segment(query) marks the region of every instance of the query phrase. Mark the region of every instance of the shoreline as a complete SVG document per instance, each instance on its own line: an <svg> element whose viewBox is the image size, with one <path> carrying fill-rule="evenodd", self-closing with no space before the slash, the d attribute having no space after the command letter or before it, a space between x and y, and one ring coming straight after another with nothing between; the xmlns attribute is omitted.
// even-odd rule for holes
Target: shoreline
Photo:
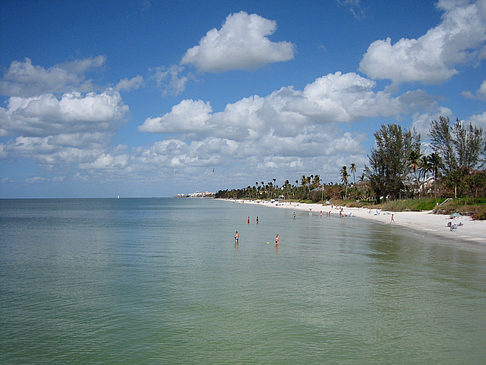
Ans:
<svg viewBox="0 0 486 365"><path fill-rule="evenodd" d="M465 241L472 243L479 244L486 247L486 221L474 221L468 216L461 216L452 219L449 215L434 214L430 211L408 212L401 212L383 211L378 209L358 208L352 208L330 205L325 206L318 204L301 203L259 200L245 200L223 199L221 200L242 204L250 204L268 207L286 209L291 209L297 211L305 211L320 215L322 210L323 217L329 213L333 216L340 216L340 211L344 218L351 218L355 217L365 219L383 224L388 224L395 225L421 232L435 235L458 241ZM452 230L448 225L449 221L451 225L456 225L456 228Z"/></svg>

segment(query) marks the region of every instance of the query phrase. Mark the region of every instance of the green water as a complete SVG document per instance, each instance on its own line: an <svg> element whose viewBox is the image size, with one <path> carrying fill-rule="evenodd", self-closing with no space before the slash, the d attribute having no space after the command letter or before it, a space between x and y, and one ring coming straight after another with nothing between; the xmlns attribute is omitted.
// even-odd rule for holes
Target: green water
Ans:
<svg viewBox="0 0 486 365"><path fill-rule="evenodd" d="M324 217L298 212L295 221L291 211L210 200L188 199L77 199L73 200L0 200L0 364L60 363L165 364L452 364L486 364L486 248L454 241L352 218ZM271 244L277 232L281 235L279 250ZM240 245L235 247L233 237L236 229L240 232Z"/></svg>

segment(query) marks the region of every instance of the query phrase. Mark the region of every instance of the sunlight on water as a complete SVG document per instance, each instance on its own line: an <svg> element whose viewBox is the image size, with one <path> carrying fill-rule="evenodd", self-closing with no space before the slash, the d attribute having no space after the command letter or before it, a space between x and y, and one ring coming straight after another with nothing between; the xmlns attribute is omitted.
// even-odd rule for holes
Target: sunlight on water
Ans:
<svg viewBox="0 0 486 365"><path fill-rule="evenodd" d="M486 249L352 218L324 217L298 212L294 221L291 211L210 200L144 199L72 200L0 200L0 321L2 329L0 363L96 363L248 363L303 364L322 363L373 364L408 363L473 364L483 362L486 357ZM272 243L277 232L281 237L278 251ZM238 229L241 243L235 248L233 236Z"/></svg>

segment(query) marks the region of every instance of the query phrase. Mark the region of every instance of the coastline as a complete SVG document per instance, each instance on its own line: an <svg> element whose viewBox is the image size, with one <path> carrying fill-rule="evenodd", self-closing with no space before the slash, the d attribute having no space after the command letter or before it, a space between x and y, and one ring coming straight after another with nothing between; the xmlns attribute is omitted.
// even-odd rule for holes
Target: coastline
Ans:
<svg viewBox="0 0 486 365"><path fill-rule="evenodd" d="M383 224L388 224L395 225L422 232L436 235L458 241L464 241L484 245L486 248L486 221L474 221L468 216L457 217L452 219L449 215L434 214L430 211L410 212L395 212L364 208L351 208L338 206L302 203L256 200L243 200L223 199L223 200L241 204L251 204L275 208L290 209L297 211L305 211L320 215L322 210L323 217L329 213L333 216L339 216L340 212L346 220L354 217L374 221ZM456 224L457 228L451 230L448 225L449 221L452 225Z"/></svg>

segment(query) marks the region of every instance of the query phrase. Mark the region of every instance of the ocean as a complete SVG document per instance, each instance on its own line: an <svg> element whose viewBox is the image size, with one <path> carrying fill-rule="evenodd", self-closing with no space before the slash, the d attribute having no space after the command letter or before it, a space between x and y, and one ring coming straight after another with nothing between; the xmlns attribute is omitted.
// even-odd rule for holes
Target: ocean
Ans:
<svg viewBox="0 0 486 365"><path fill-rule="evenodd" d="M395 226L374 223L356 218L322 217L315 213L297 212L294 220L292 211L206 199L66 199L0 200L0 364L76 363L93 364L440 364L483 364L486 360L486 249L482 246L449 240ZM281 237L278 250L273 244L276 233ZM240 236L239 244L235 247L234 234L237 229Z"/></svg>

